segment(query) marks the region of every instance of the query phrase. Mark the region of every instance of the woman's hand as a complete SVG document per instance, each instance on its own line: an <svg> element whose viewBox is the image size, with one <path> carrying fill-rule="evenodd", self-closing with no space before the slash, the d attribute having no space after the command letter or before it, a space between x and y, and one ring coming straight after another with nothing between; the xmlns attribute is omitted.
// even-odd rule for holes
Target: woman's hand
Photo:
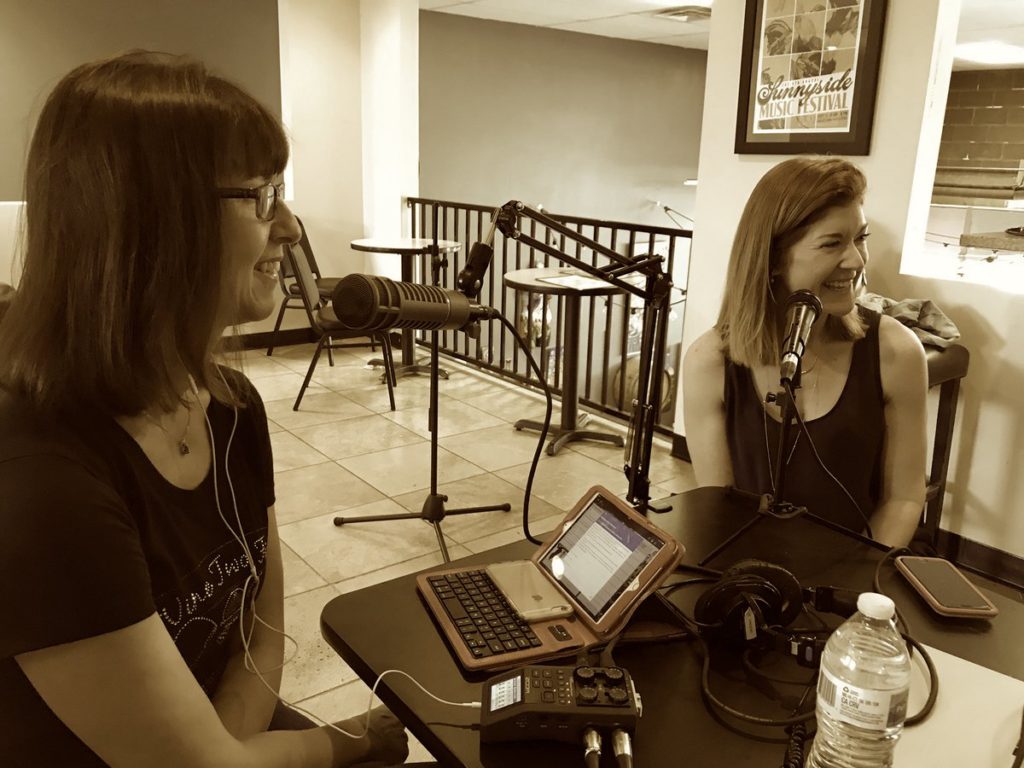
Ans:
<svg viewBox="0 0 1024 768"><path fill-rule="evenodd" d="M361 768L370 768L374 766L390 766L399 765L405 761L409 753L408 738L403 725L385 706L379 706L371 710L367 733L359 740L365 747L365 751L359 762L355 764ZM362 731L366 722L366 714L362 714L335 724L347 732L358 733Z"/></svg>

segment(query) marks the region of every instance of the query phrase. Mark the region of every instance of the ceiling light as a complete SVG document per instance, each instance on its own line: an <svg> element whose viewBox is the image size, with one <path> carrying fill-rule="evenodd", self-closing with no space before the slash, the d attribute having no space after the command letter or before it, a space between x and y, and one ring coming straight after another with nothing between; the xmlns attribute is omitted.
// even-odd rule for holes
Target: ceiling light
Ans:
<svg viewBox="0 0 1024 768"><path fill-rule="evenodd" d="M994 65L1024 64L1024 47L1009 44L999 41L985 41L960 44L956 46L954 54L957 59L983 64Z"/></svg>
<svg viewBox="0 0 1024 768"><path fill-rule="evenodd" d="M653 14L656 18L660 18L680 22L684 22L699 21L709 19L711 15L711 4L710 0L705 0L705 2L696 2L681 6L664 9Z"/></svg>

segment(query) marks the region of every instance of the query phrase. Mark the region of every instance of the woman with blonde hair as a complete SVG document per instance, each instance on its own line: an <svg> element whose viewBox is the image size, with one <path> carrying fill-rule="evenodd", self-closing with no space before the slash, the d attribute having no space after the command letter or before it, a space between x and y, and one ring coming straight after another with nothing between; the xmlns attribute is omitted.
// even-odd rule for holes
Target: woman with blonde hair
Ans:
<svg viewBox="0 0 1024 768"><path fill-rule="evenodd" d="M283 578L274 509L274 475L267 421L260 397L245 376L214 361L226 327L265 318L273 310L282 250L299 239L299 225L282 197L281 177L289 152L280 122L245 92L191 60L139 51L78 67L59 82L42 109L28 155L25 190L27 231L21 282L0 328L0 725L0 753L4 766L164 766L205 768L350 765L363 761L401 762L407 753L404 730L391 715L377 712L369 735L354 739L301 718L277 700L283 660Z"/></svg>
<svg viewBox="0 0 1024 768"><path fill-rule="evenodd" d="M779 390L779 366L787 298L798 290L809 290L821 300L822 311L813 326L803 358L795 405L806 424L810 439L795 425L780 458L785 464L785 500L856 531L869 530L876 539L891 546L908 544L918 524L925 496L926 406L927 373L923 348L912 332L893 319L859 308L855 302L868 259L868 225L862 210L866 181L860 169L842 158L803 156L781 162L764 175L749 196L734 238L723 301L716 325L692 343L684 359L684 413L688 446L699 485L733 486L756 493L772 493L781 418L779 406L765 402L768 394ZM813 448L828 471L819 466Z"/></svg>

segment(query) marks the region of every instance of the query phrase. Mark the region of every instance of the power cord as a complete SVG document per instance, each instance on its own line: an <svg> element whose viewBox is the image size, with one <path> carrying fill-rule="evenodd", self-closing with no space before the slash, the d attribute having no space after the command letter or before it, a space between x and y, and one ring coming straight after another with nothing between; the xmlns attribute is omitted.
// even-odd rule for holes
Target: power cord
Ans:
<svg viewBox="0 0 1024 768"><path fill-rule="evenodd" d="M523 351L538 380L545 394L546 409L543 423L527 480L524 496L522 524L525 538L532 543L540 545L544 542L532 536L529 528L529 505L534 477L549 429L553 408L553 398L550 388L524 340L515 327L501 314L496 316L512 334Z"/></svg>

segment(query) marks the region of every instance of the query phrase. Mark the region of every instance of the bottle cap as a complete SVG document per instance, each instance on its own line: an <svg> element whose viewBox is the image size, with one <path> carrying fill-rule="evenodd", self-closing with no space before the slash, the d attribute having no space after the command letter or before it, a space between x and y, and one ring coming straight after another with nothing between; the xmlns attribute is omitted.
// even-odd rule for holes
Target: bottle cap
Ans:
<svg viewBox="0 0 1024 768"><path fill-rule="evenodd" d="M857 602L857 610L862 614L870 618L880 620L889 620L894 616L895 610L895 605L892 599L884 595L870 592L866 592L859 595Z"/></svg>

